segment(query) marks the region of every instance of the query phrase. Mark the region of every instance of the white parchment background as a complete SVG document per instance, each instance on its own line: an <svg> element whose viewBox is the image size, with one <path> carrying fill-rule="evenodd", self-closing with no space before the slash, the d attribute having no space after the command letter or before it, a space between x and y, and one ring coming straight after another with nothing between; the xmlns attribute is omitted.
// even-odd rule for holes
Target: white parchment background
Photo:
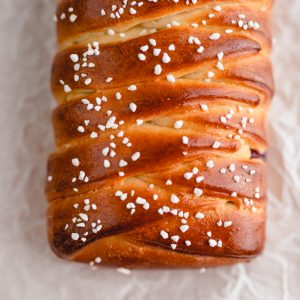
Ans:
<svg viewBox="0 0 300 300"><path fill-rule="evenodd" d="M133 271L130 276L121 275L114 270L101 269L94 272L88 267L59 260L51 253L46 240L45 217L46 202L43 195L43 186L47 155L53 150L53 138L50 123L50 113L54 105L49 89L49 78L51 61L54 53L54 26L52 22L52 15L54 11L54 1L36 0L0 0L0 205L0 300L78 300L160 299L185 300L203 299L258 300L300 299L300 35L300 0L277 0L274 15L274 34L275 40L273 57L277 92L270 114L269 131L270 142L269 161L269 197L268 236L265 254L249 264L208 270L204 275L197 271Z"/></svg>

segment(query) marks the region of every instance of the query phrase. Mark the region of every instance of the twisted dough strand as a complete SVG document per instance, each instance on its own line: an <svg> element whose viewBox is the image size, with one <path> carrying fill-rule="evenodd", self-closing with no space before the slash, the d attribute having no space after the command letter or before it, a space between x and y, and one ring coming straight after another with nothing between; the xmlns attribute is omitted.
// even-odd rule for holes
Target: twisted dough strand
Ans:
<svg viewBox="0 0 300 300"><path fill-rule="evenodd" d="M52 89L59 105L54 111L53 120L57 149L49 158L46 191L49 202L48 219L50 244L57 255L71 260L129 267L194 267L227 264L250 259L262 251L264 241L266 185L264 156L267 148L265 125L266 114L273 91L272 71L268 56L271 48L269 17L272 1L176 1L166 0L135 2L100 0L63 0L58 3L57 20L59 50L54 60L52 76Z"/></svg>

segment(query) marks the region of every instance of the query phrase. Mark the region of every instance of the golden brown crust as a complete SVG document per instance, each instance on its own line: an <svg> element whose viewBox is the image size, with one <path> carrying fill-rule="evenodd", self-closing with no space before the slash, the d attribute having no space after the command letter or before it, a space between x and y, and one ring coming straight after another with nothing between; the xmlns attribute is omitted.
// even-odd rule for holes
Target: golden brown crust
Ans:
<svg viewBox="0 0 300 300"><path fill-rule="evenodd" d="M216 2L211 0L191 1L188 5L186 1L180 1L164 0L160 0L158 4L154 1L145 1L142 6L138 7L129 5L124 8L124 13L118 17L116 13L119 10L112 10L113 6L122 7L124 2L121 0L87 0L83 1L71 0L64 0L57 6L57 15L59 19L62 14L67 14L67 17L60 22L58 28L58 41L61 42L86 32L92 32L103 31L108 28L112 27L123 30L135 27L146 22L169 17L176 18L177 14L184 13L186 19L193 23L193 19L200 20L207 19L209 13L214 13L213 8L219 4L222 8L210 22L211 26L225 26L227 28L232 26L232 20L236 18L236 12L241 13L245 13L250 20L257 19L263 26L263 30L269 30L266 17L266 11L270 10L273 0L237 0L233 1L223 0ZM73 7L76 17L76 22L71 27L68 19L68 8ZM134 14L130 12L130 8L134 8L138 13ZM101 15L101 10L105 10L105 15Z"/></svg>
<svg viewBox="0 0 300 300"><path fill-rule="evenodd" d="M270 62L268 57L271 46L269 19L272 1L211 1L177 2L172 0L144 1L142 5L125 5L123 1L99 0L63 0L58 3L57 18L59 50L54 60L52 75L52 89L59 105L52 114L57 150L49 157L46 193L49 201L48 220L48 235L51 246L56 254L70 260L131 268L166 267L201 267L221 265L250 260L262 251L265 236L266 186L265 154L267 146L265 124L266 115L274 89Z"/></svg>

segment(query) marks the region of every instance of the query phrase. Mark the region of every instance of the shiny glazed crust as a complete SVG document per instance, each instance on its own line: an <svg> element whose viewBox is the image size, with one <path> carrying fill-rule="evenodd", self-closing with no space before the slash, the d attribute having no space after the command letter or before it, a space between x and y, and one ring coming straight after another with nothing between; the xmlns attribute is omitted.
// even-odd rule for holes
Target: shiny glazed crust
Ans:
<svg viewBox="0 0 300 300"><path fill-rule="evenodd" d="M168 267L201 267L222 265L251 260L262 251L265 239L266 197L266 175L265 156L267 148L265 124L266 115L274 89L269 54L271 47L271 36L269 22L272 4L270 0L211 1L159 0L154 1L60 0L55 17L58 34L58 51L54 59L51 85L58 104L53 113L53 123L57 148L49 158L46 194L49 202L48 217L48 237L53 251L60 257L93 265L110 265L129 268Z"/></svg>

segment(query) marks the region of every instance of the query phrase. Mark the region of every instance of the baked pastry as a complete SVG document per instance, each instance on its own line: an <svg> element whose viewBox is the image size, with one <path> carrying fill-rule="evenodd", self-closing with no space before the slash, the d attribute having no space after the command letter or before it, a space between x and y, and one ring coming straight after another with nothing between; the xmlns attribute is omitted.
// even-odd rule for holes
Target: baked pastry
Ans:
<svg viewBox="0 0 300 300"><path fill-rule="evenodd" d="M48 216L48 234L51 247L58 256L75 261L130 268L167 267L201 267L222 265L251 260L262 251L265 238L266 196L266 175L265 156L267 148L265 124L266 115L273 92L272 72L269 57L271 47L270 18L272 0L213 1L209 0L147 0L143 1L111 0L61 0L58 4L56 15L58 35L58 51L55 57L52 72L52 89L58 104L52 115L57 149L49 158L46 192L49 203Z"/></svg>

